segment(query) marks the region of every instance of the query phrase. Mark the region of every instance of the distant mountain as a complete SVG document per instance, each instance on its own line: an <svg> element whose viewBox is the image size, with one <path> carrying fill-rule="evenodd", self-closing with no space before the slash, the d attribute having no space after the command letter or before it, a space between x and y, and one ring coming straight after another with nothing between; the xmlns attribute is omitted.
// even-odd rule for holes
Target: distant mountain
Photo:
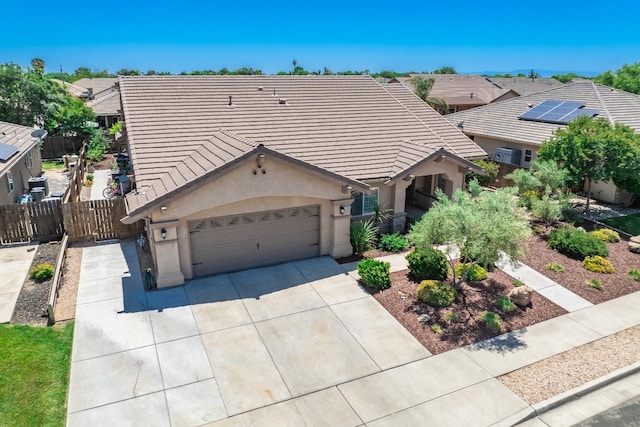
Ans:
<svg viewBox="0 0 640 427"><path fill-rule="evenodd" d="M601 73L600 72L588 71L579 71L557 70L543 70L534 68L534 71L538 73L543 77L549 77L553 75L560 74L576 73L578 76L589 77L594 77ZM459 72L462 74L471 74L488 75L505 74L509 73L515 76L521 73L527 76L531 69L528 69L521 69L506 71L497 71L493 70L485 71L471 71Z"/></svg>

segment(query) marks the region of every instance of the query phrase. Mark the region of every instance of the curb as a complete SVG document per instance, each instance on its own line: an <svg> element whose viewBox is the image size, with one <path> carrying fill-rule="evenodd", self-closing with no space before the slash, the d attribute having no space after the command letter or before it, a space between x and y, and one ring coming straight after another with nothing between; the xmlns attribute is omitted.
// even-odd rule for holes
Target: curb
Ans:
<svg viewBox="0 0 640 427"><path fill-rule="evenodd" d="M604 387L636 373L640 372L640 361L611 372L601 377L582 385L564 392L558 395L538 403L531 405L529 412L513 424L516 425L528 420L532 419L560 406L580 398Z"/></svg>

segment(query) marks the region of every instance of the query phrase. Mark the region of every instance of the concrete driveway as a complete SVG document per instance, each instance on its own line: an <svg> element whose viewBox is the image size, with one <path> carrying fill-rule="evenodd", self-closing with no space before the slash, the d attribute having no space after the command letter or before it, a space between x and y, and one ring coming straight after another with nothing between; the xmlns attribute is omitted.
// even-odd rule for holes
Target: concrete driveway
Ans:
<svg viewBox="0 0 640 427"><path fill-rule="evenodd" d="M38 246L36 243L26 245L8 246L0 248L0 269L2 273L0 276L0 323L6 323L10 322L16 303L24 282L27 276Z"/></svg>
<svg viewBox="0 0 640 427"><path fill-rule="evenodd" d="M418 425L459 422L463 425L490 425L528 407L460 349L433 357L332 258L323 257L195 280L182 287L146 293L143 289L134 243L97 245L84 249L77 310L68 405L68 426L198 426L202 425L241 426L299 426ZM456 410L464 402L465 411Z"/></svg>

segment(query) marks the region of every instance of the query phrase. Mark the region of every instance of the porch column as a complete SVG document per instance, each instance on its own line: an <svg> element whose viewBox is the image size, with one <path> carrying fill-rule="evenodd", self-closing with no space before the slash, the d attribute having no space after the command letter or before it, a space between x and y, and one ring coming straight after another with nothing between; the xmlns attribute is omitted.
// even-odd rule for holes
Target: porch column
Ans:
<svg viewBox="0 0 640 427"><path fill-rule="evenodd" d="M184 277L181 271L179 261L178 236L177 232L178 220L172 221L150 223L150 228L154 243L154 259L156 270L156 282L158 288L164 288L184 284Z"/></svg>
<svg viewBox="0 0 640 427"><path fill-rule="evenodd" d="M330 217L332 238L331 237L330 255L336 258L352 255L353 251L350 241L351 210L352 198L344 198L346 199L331 200L332 208Z"/></svg>
<svg viewBox="0 0 640 427"><path fill-rule="evenodd" d="M394 193L393 218L393 222L392 226L394 232L402 232L405 230L406 220L406 190L410 185L413 179L408 181L400 180L394 185L393 189Z"/></svg>

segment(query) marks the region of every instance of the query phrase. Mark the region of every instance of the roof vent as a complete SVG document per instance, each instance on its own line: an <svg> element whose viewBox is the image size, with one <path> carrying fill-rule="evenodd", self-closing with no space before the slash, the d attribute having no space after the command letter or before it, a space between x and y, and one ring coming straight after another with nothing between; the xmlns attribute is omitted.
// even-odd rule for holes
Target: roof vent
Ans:
<svg viewBox="0 0 640 427"><path fill-rule="evenodd" d="M274 87L273 92L273 96L276 96L276 90Z"/></svg>
<svg viewBox="0 0 640 427"><path fill-rule="evenodd" d="M471 92L470 97L471 98L473 98L473 94L474 96L473 92Z"/></svg>
<svg viewBox="0 0 640 427"><path fill-rule="evenodd" d="M231 106L235 106L234 105L232 101L232 96L229 96L228 106L233 107Z"/></svg>
<svg viewBox="0 0 640 427"><path fill-rule="evenodd" d="M287 105L287 101L288 100L281 98L278 100L278 104L281 105Z"/></svg>
<svg viewBox="0 0 640 427"><path fill-rule="evenodd" d="M263 90L263 87L261 86L260 86L256 89L260 92L264 91Z"/></svg>

